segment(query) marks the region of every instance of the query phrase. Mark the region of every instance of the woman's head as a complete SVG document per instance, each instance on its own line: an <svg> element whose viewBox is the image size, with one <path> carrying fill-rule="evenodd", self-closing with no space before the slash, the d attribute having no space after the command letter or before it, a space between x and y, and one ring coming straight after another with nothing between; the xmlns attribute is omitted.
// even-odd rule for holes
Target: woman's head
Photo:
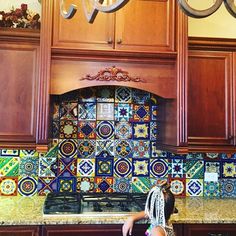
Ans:
<svg viewBox="0 0 236 236"><path fill-rule="evenodd" d="M175 200L174 196L170 190L169 184L168 186L166 182L160 182L162 183L157 183L150 191L147 198L145 209L146 214L148 215L153 225L161 225L165 226L166 223L169 219L175 208Z"/></svg>

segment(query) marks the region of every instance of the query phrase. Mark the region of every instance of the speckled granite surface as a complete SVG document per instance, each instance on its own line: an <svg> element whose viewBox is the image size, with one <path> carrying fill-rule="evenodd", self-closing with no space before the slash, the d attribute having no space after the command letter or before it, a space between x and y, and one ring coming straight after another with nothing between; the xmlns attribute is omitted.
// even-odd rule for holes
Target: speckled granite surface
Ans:
<svg viewBox="0 0 236 236"><path fill-rule="evenodd" d="M76 215L54 216L44 216L42 209L45 197L34 197L30 198L22 197L0 197L0 225L44 225L67 224L122 224L127 217L132 213L115 212L111 213L85 213ZM173 215L172 219L173 223L236 223L236 213L235 209L236 199L214 199L192 198L185 198L183 199L176 199L176 205L179 211L178 214Z"/></svg>

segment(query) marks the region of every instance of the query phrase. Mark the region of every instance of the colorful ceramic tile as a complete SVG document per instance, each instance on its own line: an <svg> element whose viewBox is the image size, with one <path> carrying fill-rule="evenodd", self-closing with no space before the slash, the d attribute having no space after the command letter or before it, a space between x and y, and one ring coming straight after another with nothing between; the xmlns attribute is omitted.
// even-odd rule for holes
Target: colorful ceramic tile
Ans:
<svg viewBox="0 0 236 236"><path fill-rule="evenodd" d="M58 157L67 158L67 157L72 158L76 157L77 155L77 140L71 139L61 139L63 140L59 140L58 149Z"/></svg>
<svg viewBox="0 0 236 236"><path fill-rule="evenodd" d="M115 90L115 102L118 103L131 103L132 99L132 89L131 89L127 87L116 87Z"/></svg>
<svg viewBox="0 0 236 236"><path fill-rule="evenodd" d="M158 136L157 122L150 122L150 140L155 141L157 140Z"/></svg>
<svg viewBox="0 0 236 236"><path fill-rule="evenodd" d="M26 196L29 197L33 196L37 194L38 178L34 177L31 177L28 176L24 177L19 177L18 186L18 194L22 196Z"/></svg>
<svg viewBox="0 0 236 236"><path fill-rule="evenodd" d="M21 159L20 157L19 171L19 175L24 176L38 176L39 166L39 158L37 157L22 157Z"/></svg>
<svg viewBox="0 0 236 236"><path fill-rule="evenodd" d="M108 86L110 87L105 87L106 86L102 87L99 87L99 89L97 89L97 102L114 102L114 87Z"/></svg>
<svg viewBox="0 0 236 236"><path fill-rule="evenodd" d="M57 173L57 158L55 157L40 157L39 160L39 177L56 177Z"/></svg>
<svg viewBox="0 0 236 236"><path fill-rule="evenodd" d="M145 177L134 177L133 176L131 185L132 189L132 192L135 193L145 193L149 192L151 186L150 179L151 178Z"/></svg>
<svg viewBox="0 0 236 236"><path fill-rule="evenodd" d="M95 177L95 192L98 193L110 193L114 192L113 188L114 178L112 177Z"/></svg>
<svg viewBox="0 0 236 236"><path fill-rule="evenodd" d="M236 179L222 179L220 180L221 188L221 194L222 198L235 198L236 196Z"/></svg>
<svg viewBox="0 0 236 236"><path fill-rule="evenodd" d="M97 103L97 120L114 120L114 103Z"/></svg>
<svg viewBox="0 0 236 236"><path fill-rule="evenodd" d="M51 132L52 138L57 139L59 139L59 135L60 131L59 132L60 128L60 122L58 121L52 121L52 125L51 130L52 128Z"/></svg>
<svg viewBox="0 0 236 236"><path fill-rule="evenodd" d="M158 105L158 101L159 99L157 95L151 93L150 95L150 99L149 103L153 106L154 105Z"/></svg>
<svg viewBox="0 0 236 236"><path fill-rule="evenodd" d="M95 140L91 140L87 139L88 140L79 140L78 143L78 158L94 158L95 156L95 150L96 144Z"/></svg>
<svg viewBox="0 0 236 236"><path fill-rule="evenodd" d="M163 178L169 177L168 176L168 159L163 159L157 158L159 159L154 158L156 159L151 159L150 162L150 177Z"/></svg>
<svg viewBox="0 0 236 236"><path fill-rule="evenodd" d="M77 192L94 192L95 190L95 185L94 180L95 182L94 178L88 177L78 177L77 180Z"/></svg>
<svg viewBox="0 0 236 236"><path fill-rule="evenodd" d="M220 157L219 153L206 153L205 157L206 161L207 159L212 160L219 160L220 158Z"/></svg>
<svg viewBox="0 0 236 236"><path fill-rule="evenodd" d="M151 155L152 158L158 157L163 158L167 158L167 152L164 152L158 149L157 146L157 142L155 141L150 141Z"/></svg>
<svg viewBox="0 0 236 236"><path fill-rule="evenodd" d="M133 139L149 139L150 137L150 126L149 122L134 122L133 125Z"/></svg>
<svg viewBox="0 0 236 236"><path fill-rule="evenodd" d="M220 186L219 182L214 182L212 181L208 182L204 181L204 197L220 197Z"/></svg>
<svg viewBox="0 0 236 236"><path fill-rule="evenodd" d="M186 179L186 196L203 196L203 179Z"/></svg>
<svg viewBox="0 0 236 236"><path fill-rule="evenodd" d="M205 161L205 172L214 173L218 173L218 177L220 177L220 162L214 161Z"/></svg>
<svg viewBox="0 0 236 236"><path fill-rule="evenodd" d="M231 159L232 155L228 153L227 154L225 153L220 153L219 156L221 159Z"/></svg>
<svg viewBox="0 0 236 236"><path fill-rule="evenodd" d="M203 179L204 175L204 161L200 160L186 160L186 178L191 179Z"/></svg>
<svg viewBox="0 0 236 236"><path fill-rule="evenodd" d="M130 158L125 158L127 159L121 158L115 158L114 161L114 176L117 177L131 177L132 171L132 159Z"/></svg>
<svg viewBox="0 0 236 236"><path fill-rule="evenodd" d="M57 139L53 139L51 143L50 142L49 151L43 156L48 157L56 157L58 156L58 152L59 146L58 148L59 144L59 140Z"/></svg>
<svg viewBox="0 0 236 236"><path fill-rule="evenodd" d="M18 176L19 174L19 157L0 157L0 176L12 176L10 177Z"/></svg>
<svg viewBox="0 0 236 236"><path fill-rule="evenodd" d="M16 150L4 149L0 149L0 156L3 157L19 157L20 153L20 150Z"/></svg>
<svg viewBox="0 0 236 236"><path fill-rule="evenodd" d="M115 178L114 181L114 192L123 193L127 193L131 192L131 179L123 178Z"/></svg>
<svg viewBox="0 0 236 236"><path fill-rule="evenodd" d="M60 103L58 101L54 101L52 107L52 117L53 121L58 121L60 118Z"/></svg>
<svg viewBox="0 0 236 236"><path fill-rule="evenodd" d="M150 160L148 159L139 159L133 158L132 161L132 176L135 177L148 177L149 175L149 164Z"/></svg>
<svg viewBox="0 0 236 236"><path fill-rule="evenodd" d="M20 157L38 157L39 155L39 153L35 150L20 150Z"/></svg>
<svg viewBox="0 0 236 236"><path fill-rule="evenodd" d="M78 122L78 139L96 139L96 122L94 121L82 121Z"/></svg>
<svg viewBox="0 0 236 236"><path fill-rule="evenodd" d="M186 187L185 186L186 183L184 182L187 181L183 178L170 178L169 181L171 187L170 189L173 194L178 197L184 197L186 195L185 190Z"/></svg>
<svg viewBox="0 0 236 236"><path fill-rule="evenodd" d="M204 159L205 155L204 153L189 153L186 155L186 159L200 160Z"/></svg>
<svg viewBox="0 0 236 236"><path fill-rule="evenodd" d="M133 143L133 157L136 158L149 158L150 156L150 142L145 140L134 140Z"/></svg>
<svg viewBox="0 0 236 236"><path fill-rule="evenodd" d="M151 120L153 121L157 121L158 107L159 106L154 105L152 106L151 107Z"/></svg>
<svg viewBox="0 0 236 236"><path fill-rule="evenodd" d="M116 103L114 108L115 110L115 120L118 121L130 121L132 117L132 108L131 104Z"/></svg>
<svg viewBox="0 0 236 236"><path fill-rule="evenodd" d="M115 135L114 128L114 121L98 121L97 124L97 139L114 139L114 133Z"/></svg>
<svg viewBox="0 0 236 236"><path fill-rule="evenodd" d="M67 120L60 120L60 124L59 137L61 139L76 139L77 137L78 128L77 125L77 121Z"/></svg>
<svg viewBox="0 0 236 236"><path fill-rule="evenodd" d="M96 103L82 103L78 105L78 120L96 120Z"/></svg>
<svg viewBox="0 0 236 236"><path fill-rule="evenodd" d="M127 158L132 156L133 152L133 144L132 140L115 140L115 156L121 158Z"/></svg>
<svg viewBox="0 0 236 236"><path fill-rule="evenodd" d="M77 159L71 158L60 158L59 160L58 158L57 170L58 168L57 176L67 177L76 176L77 174Z"/></svg>
<svg viewBox="0 0 236 236"><path fill-rule="evenodd" d="M78 103L74 102L62 102L60 105L60 119L63 120L77 120L78 112Z"/></svg>
<svg viewBox="0 0 236 236"><path fill-rule="evenodd" d="M77 176L80 177L94 177L95 175L95 159L78 159L77 162Z"/></svg>
<svg viewBox="0 0 236 236"><path fill-rule="evenodd" d="M236 162L232 160L226 160L222 161L222 177L225 178L232 178L236 177Z"/></svg>
<svg viewBox="0 0 236 236"><path fill-rule="evenodd" d="M171 177L176 178L183 178L185 173L185 171L184 160L182 159L171 159L170 162L170 173Z"/></svg>
<svg viewBox="0 0 236 236"><path fill-rule="evenodd" d="M18 183L18 178L16 177L0 177L0 196L15 196L17 195Z"/></svg>
<svg viewBox="0 0 236 236"><path fill-rule="evenodd" d="M114 140L96 140L96 149L95 153L96 157L106 158L110 158L114 157Z"/></svg>
<svg viewBox="0 0 236 236"><path fill-rule="evenodd" d="M57 180L57 184L58 192L76 192L77 187L76 184L77 186L77 181L76 177L58 177Z"/></svg>
<svg viewBox="0 0 236 236"><path fill-rule="evenodd" d="M132 137L132 126L130 122L126 122L122 121L120 122L116 122L115 125L115 138L118 139L131 139Z"/></svg>
<svg viewBox="0 0 236 236"><path fill-rule="evenodd" d="M138 105L134 104L133 107L133 116L132 120L135 122L149 122L150 120L150 107L146 105Z"/></svg>
<svg viewBox="0 0 236 236"><path fill-rule="evenodd" d="M96 158L95 171L95 175L98 176L113 176L113 171L114 165L113 167L114 160L111 158Z"/></svg>
<svg viewBox="0 0 236 236"><path fill-rule="evenodd" d="M81 103L86 102L95 102L96 100L96 89L92 87L86 87L88 88L80 89L79 92L79 101L80 103L83 102Z"/></svg>
<svg viewBox="0 0 236 236"><path fill-rule="evenodd" d="M132 94L133 98L133 103L138 104L144 104L150 100L150 93L147 92L143 90L134 89L132 90L133 92Z"/></svg>
<svg viewBox="0 0 236 236"><path fill-rule="evenodd" d="M232 159L236 159L236 153L233 153L231 156Z"/></svg>
<svg viewBox="0 0 236 236"><path fill-rule="evenodd" d="M53 192L57 192L57 179L53 177L40 177L42 178L38 178L38 188L37 186L38 191L38 195L41 196L46 196L48 193Z"/></svg>

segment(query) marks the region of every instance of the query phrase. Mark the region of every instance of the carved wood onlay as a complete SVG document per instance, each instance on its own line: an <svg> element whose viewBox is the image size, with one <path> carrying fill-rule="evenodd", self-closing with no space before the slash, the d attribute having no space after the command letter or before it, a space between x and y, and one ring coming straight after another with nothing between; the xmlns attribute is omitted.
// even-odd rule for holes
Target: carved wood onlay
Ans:
<svg viewBox="0 0 236 236"><path fill-rule="evenodd" d="M123 70L114 66L110 68L106 68L102 70L101 70L97 73L98 74L93 76L89 75L89 74L79 80L90 80L105 81L109 81L128 82L140 82L144 83L147 81L138 77L131 77L127 71L123 71Z"/></svg>

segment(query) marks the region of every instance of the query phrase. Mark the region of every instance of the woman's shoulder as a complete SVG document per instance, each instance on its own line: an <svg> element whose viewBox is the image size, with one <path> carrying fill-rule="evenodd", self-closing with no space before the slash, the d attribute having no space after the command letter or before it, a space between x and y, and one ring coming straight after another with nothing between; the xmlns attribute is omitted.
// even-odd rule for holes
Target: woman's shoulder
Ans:
<svg viewBox="0 0 236 236"><path fill-rule="evenodd" d="M157 227L153 227L151 232L151 236L167 236L165 229L166 228L164 228L160 226L155 226Z"/></svg>

